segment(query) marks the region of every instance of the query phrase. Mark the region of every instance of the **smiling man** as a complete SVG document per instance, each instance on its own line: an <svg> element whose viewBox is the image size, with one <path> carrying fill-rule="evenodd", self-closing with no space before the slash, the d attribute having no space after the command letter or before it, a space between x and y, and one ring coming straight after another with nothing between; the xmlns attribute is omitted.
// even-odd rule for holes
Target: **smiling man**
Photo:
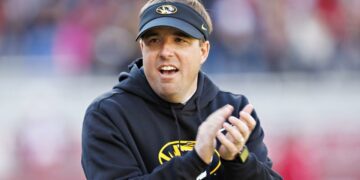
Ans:
<svg viewBox="0 0 360 180"><path fill-rule="evenodd" d="M87 179L253 179L282 179L279 175L272 170L272 163L268 156L266 147L263 141L264 133L257 116L252 106L244 96L222 91L200 70L202 65L207 59L210 48L209 36L212 29L211 19L202 4L196 0L150 0L145 4L140 13L139 33L136 39L139 43L142 54L142 58L135 61L130 67L130 72L120 74L119 82L111 91L96 99L87 109L83 126L82 145L83 149L82 158L82 164Z"/></svg>

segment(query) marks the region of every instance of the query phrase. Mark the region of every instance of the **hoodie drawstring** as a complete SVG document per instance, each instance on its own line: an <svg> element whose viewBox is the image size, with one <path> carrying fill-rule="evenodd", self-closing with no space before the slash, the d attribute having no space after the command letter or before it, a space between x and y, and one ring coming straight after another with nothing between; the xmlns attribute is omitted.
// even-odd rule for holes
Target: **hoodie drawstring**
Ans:
<svg viewBox="0 0 360 180"><path fill-rule="evenodd" d="M172 114L174 118L176 125L177 134L178 146L181 151L181 145L181 134L179 121L175 110L173 106L170 106ZM203 121L201 116L201 112L199 103L199 99L196 99L195 102L197 118L199 122L199 126Z"/></svg>
<svg viewBox="0 0 360 180"><path fill-rule="evenodd" d="M175 107L171 106L171 111L173 116L175 120L177 132L178 146L181 152L180 140L181 136L181 135L179 122L174 108Z"/></svg>
<svg viewBox="0 0 360 180"><path fill-rule="evenodd" d="M197 114L197 117L200 124L199 125L203 122L201 115L201 111L199 103L200 100L198 99L196 99L195 102Z"/></svg>

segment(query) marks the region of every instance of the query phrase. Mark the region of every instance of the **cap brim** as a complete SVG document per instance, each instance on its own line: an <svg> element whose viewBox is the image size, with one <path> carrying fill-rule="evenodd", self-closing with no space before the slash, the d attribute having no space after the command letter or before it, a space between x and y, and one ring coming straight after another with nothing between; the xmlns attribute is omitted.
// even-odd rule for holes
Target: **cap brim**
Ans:
<svg viewBox="0 0 360 180"><path fill-rule="evenodd" d="M170 27L178 29L188 35L196 39L204 39L204 36L200 31L190 24L186 22L176 18L170 17L160 17L162 18L157 18L152 20L143 26L140 30L137 36L136 40L137 40L141 37L149 30L156 27Z"/></svg>

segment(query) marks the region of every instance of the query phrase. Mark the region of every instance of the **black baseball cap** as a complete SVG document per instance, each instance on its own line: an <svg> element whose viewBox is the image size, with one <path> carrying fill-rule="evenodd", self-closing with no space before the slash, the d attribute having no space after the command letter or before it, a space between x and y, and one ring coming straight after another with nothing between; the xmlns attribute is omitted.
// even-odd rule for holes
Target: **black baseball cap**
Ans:
<svg viewBox="0 0 360 180"><path fill-rule="evenodd" d="M197 39L208 40L209 33L208 26L206 22L202 16L192 8L186 4L174 2L161 2L163 3L158 3L150 6L146 9L144 11L140 17L139 30L136 40L140 38L149 30L156 27L172 27L180 30L186 34L192 37Z"/></svg>

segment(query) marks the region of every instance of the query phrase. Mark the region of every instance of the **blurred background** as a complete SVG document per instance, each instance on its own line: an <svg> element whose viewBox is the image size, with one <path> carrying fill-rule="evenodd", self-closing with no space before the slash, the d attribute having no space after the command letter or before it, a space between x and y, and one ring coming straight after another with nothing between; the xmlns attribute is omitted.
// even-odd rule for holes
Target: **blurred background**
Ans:
<svg viewBox="0 0 360 180"><path fill-rule="evenodd" d="M202 0L214 21L214 31L211 37L211 53L203 69L222 89L246 95L255 106L266 134L265 140L269 148L270 156L274 162L274 167L285 179L314 180L332 179L351 180L360 179L360 172L358 168L360 161L360 26L360 0ZM0 0L0 179L16 180L21 179L85 179L80 165L81 145L81 131L84 112L93 99L116 84L118 75L134 59L141 56L135 38L137 33L138 11L146 0Z"/></svg>

